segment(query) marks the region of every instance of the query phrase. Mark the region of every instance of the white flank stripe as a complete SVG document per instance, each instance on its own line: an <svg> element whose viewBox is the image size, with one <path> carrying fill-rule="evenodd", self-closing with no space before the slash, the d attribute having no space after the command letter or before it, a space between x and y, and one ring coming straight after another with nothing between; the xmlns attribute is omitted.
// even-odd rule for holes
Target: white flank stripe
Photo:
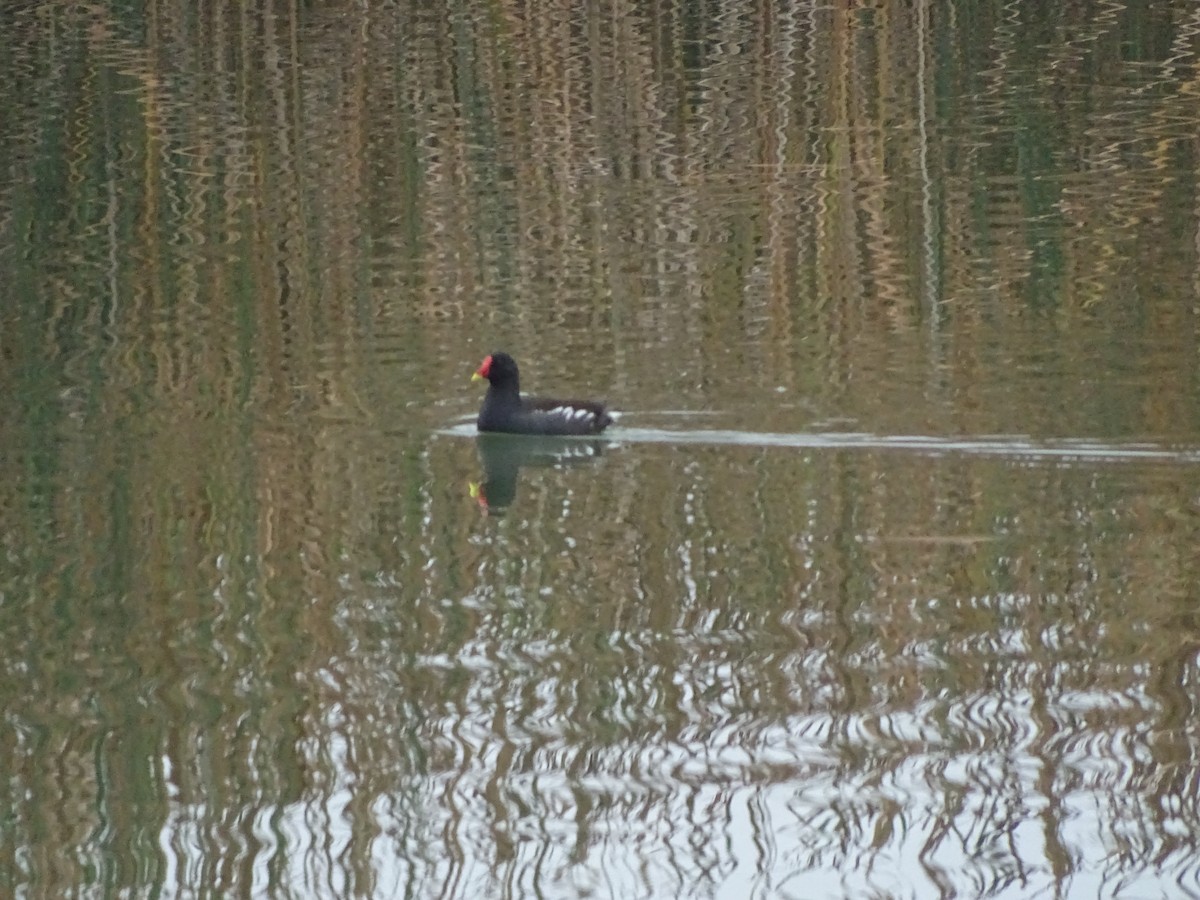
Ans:
<svg viewBox="0 0 1200 900"><path fill-rule="evenodd" d="M585 420L594 418L594 414L589 410L565 405L554 407L546 411L547 416L558 416L570 420L574 419Z"/></svg>

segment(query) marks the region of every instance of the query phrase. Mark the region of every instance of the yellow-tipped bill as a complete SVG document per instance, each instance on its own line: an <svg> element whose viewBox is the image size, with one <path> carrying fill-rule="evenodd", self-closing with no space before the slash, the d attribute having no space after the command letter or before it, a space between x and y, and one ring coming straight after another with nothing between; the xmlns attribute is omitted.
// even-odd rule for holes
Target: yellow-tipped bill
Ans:
<svg viewBox="0 0 1200 900"><path fill-rule="evenodd" d="M493 356L489 354L482 362L480 366L475 372L472 377L472 382L484 380L489 377L491 368L493 361Z"/></svg>

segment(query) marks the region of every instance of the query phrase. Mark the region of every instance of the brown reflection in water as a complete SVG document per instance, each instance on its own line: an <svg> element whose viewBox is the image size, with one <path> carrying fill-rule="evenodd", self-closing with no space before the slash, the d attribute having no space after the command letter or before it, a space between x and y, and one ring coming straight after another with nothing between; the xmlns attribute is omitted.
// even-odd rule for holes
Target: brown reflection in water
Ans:
<svg viewBox="0 0 1200 900"><path fill-rule="evenodd" d="M90 888L318 891L573 895L587 889L683 895L741 888L985 894L1103 884L1196 882L1195 474L1187 467L1092 466L716 448L619 448L590 468L530 471L508 517L482 521L462 490L476 466L470 447L427 434L474 407L464 378L500 342L530 362L539 382L604 390L634 412L714 411L723 427L780 432L830 420L877 433L1024 434L1196 442L1196 34L1194 5L930 8L548 3L453 9L397 3L75 5L50 2L1 10L1 185L0 594L9 824L0 854L18 884L47 895Z"/></svg>

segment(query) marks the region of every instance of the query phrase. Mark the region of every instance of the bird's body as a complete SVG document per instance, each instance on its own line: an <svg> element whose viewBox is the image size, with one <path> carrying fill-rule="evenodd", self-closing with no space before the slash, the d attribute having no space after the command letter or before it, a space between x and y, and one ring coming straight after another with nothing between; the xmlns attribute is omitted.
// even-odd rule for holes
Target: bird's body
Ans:
<svg viewBox="0 0 1200 900"><path fill-rule="evenodd" d="M479 431L551 436L588 435L600 434L614 419L601 401L521 397L517 364L507 353L497 352L487 356L474 375L473 380L488 379L489 387L478 416L477 425Z"/></svg>

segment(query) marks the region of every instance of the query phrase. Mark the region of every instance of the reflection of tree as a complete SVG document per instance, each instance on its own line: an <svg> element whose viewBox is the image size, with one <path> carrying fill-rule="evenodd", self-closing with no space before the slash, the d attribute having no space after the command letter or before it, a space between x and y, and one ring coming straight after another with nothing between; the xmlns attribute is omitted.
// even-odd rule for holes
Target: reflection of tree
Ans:
<svg viewBox="0 0 1200 900"><path fill-rule="evenodd" d="M722 3L518 4L453 9L403 4L5 5L1 19L0 262L7 301L0 315L0 536L6 564L0 591L12 820L4 859L52 885L164 883L175 862L198 859L203 882L241 886L260 859L276 883L323 866L368 887L388 846L430 885L480 859L497 880L524 863L526 830L570 834L576 863L636 819L661 843L742 828L734 802L761 803L755 838L812 850L793 864L839 867L919 850L934 882L982 895L997 877L1070 879L1102 844L1126 867L1194 873L1196 814L1194 519L1178 472L1060 468L740 450L642 448L571 476L538 478L513 515L487 529L462 509L471 451L426 439L451 411L430 403L469 372L462 345L508 338L549 349L540 364L682 406L748 407L776 386L829 412L897 426L928 420L969 434L1017 421L1050 433L1195 435L1195 326L1184 288L1195 285L1195 142L1195 9L976 4L949 15L916 8ZM659 869L661 884L718 885L729 860L709 846ZM347 847L289 845L296 809L310 829L350 834ZM1022 828L1038 831L1046 860L1025 857ZM957 873L944 861L983 848L980 865Z"/></svg>

